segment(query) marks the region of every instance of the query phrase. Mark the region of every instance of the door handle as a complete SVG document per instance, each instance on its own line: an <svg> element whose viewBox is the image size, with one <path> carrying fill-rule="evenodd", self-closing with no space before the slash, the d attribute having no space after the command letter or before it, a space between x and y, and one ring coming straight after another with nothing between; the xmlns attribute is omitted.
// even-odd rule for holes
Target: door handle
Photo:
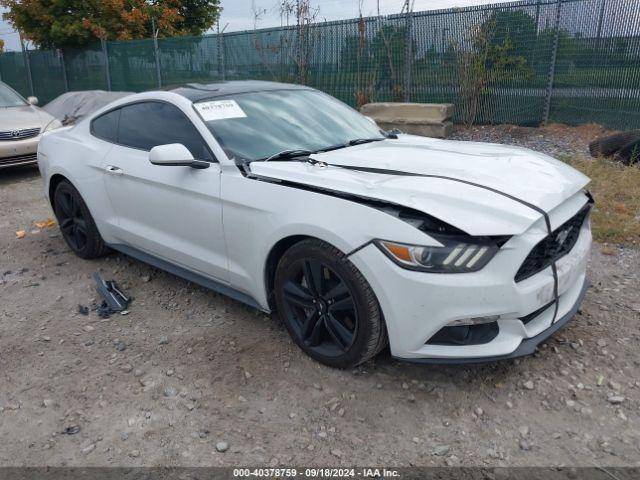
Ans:
<svg viewBox="0 0 640 480"><path fill-rule="evenodd" d="M124 173L122 169L116 166L109 165L104 169L109 173L115 175L121 175Z"/></svg>

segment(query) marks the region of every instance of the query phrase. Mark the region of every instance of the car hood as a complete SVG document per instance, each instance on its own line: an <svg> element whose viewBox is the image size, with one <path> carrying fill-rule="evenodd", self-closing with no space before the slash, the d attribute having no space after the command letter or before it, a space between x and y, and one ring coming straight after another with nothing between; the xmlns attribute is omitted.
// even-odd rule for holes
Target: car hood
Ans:
<svg viewBox="0 0 640 480"><path fill-rule="evenodd" d="M37 108L30 105L0 108L0 131L11 130L35 128L44 128L49 122L53 120L53 117Z"/></svg>
<svg viewBox="0 0 640 480"><path fill-rule="evenodd" d="M589 178L565 164L546 155L522 148L495 144L440 140L401 134L397 140L386 140L314 155L312 159L322 163L316 164L292 161L253 162L250 166L251 172L256 175L399 204L429 214L455 226L472 235L518 235L526 230L543 215L527 203L549 212L589 184ZM373 169L373 171L353 170L353 168ZM422 177L417 175L431 175L439 177Z"/></svg>

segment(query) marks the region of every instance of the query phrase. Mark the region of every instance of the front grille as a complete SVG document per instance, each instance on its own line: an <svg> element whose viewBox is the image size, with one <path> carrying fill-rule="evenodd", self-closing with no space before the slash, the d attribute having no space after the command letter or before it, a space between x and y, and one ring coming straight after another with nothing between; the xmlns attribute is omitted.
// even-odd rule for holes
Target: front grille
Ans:
<svg viewBox="0 0 640 480"><path fill-rule="evenodd" d="M554 262L565 255L570 252L577 242L581 228L591 208L591 204L588 204L570 219L555 230L548 236L535 246L525 260L515 276L515 281L519 282L528 278L547 268Z"/></svg>
<svg viewBox="0 0 640 480"><path fill-rule="evenodd" d="M36 137L40 132L40 128L33 128L29 129L19 129L7 131L0 131L0 141L11 140L19 140Z"/></svg>
<svg viewBox="0 0 640 480"><path fill-rule="evenodd" d="M9 157L0 158L0 167L10 165L17 165L29 162L37 162L37 156L36 152L31 154L21 155Z"/></svg>

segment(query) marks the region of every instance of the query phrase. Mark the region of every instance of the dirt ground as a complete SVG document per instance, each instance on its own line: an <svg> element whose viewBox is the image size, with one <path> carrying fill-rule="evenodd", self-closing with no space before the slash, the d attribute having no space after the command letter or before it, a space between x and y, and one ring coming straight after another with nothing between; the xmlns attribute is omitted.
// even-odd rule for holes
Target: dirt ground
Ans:
<svg viewBox="0 0 640 480"><path fill-rule="evenodd" d="M492 365L455 367L413 365L392 360L388 353L353 371L335 371L312 361L295 347L278 320L117 253L98 261L82 261L71 254L56 228L37 229L33 224L52 215L43 197L37 169L0 171L0 466L56 466L381 465L640 466L640 293L640 251L625 249L605 256L595 244L589 268L592 284L581 313L531 358ZM91 306L97 299L90 273L99 270L106 279L116 279L135 299L128 314L101 320L93 309L87 316L78 313L78 305ZM19 240L14 232L25 229L27 235Z"/></svg>

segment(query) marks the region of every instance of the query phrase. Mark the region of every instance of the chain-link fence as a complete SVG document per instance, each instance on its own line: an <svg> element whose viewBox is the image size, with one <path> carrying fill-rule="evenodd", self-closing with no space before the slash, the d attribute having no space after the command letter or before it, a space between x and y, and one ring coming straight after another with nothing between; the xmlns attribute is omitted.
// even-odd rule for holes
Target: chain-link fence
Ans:
<svg viewBox="0 0 640 480"><path fill-rule="evenodd" d="M524 0L512 3L374 17L279 28L191 37L105 42L79 49L15 52L0 54L0 78L25 95L37 95L43 103L66 91L93 89L139 91L187 83L242 79L256 79L302 83L318 88L354 106L373 101L449 102L456 104L456 121L466 123L509 123L534 126L551 120L572 124L595 122L615 128L640 128L640 0Z"/></svg>

